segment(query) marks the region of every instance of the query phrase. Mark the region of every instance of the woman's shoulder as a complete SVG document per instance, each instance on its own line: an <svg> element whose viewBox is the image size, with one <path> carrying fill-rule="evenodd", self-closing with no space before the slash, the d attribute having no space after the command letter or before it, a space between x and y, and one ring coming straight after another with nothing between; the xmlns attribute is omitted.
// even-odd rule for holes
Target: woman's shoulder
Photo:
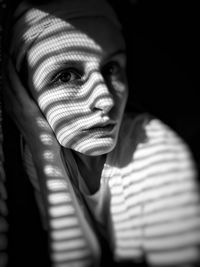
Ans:
<svg viewBox="0 0 200 267"><path fill-rule="evenodd" d="M123 120L119 137L118 142L116 149L119 161L124 161L119 165L125 165L134 161L142 161L144 162L154 160L152 161L163 162L174 161L178 165L182 166L184 161L188 164L194 165L194 163L191 152L188 146L182 138L169 126L158 118L146 113L134 115L135 114L126 114Z"/></svg>
<svg viewBox="0 0 200 267"><path fill-rule="evenodd" d="M119 142L133 141L137 140L137 145L144 146L150 146L157 143L162 142L164 146L164 144L177 144L178 146L182 146L185 150L189 150L188 146L179 134L168 125L160 119L148 113L134 114L126 113L122 122L119 139Z"/></svg>

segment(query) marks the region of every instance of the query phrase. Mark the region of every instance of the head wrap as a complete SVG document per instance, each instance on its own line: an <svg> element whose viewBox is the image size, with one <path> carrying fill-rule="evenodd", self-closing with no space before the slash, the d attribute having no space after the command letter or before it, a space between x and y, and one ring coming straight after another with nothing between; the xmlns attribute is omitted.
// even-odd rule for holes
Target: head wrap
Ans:
<svg viewBox="0 0 200 267"><path fill-rule="evenodd" d="M25 164L27 168L27 173L36 189L36 195L45 223L47 227L49 240L50 255L52 262L52 266L78 266L82 267L91 266L99 266L101 255L101 250L98 238L89 213L86 208L82 207L79 202L80 193L76 193L74 187L71 182L71 174L69 168L63 160L62 154L52 131L48 131L49 128L45 126L46 122L40 113L27 112L22 109L28 117L31 113L30 119L30 123L35 129L36 136L33 134L28 134L26 139L32 156L28 157L25 152ZM119 23L114 12L110 6L102 0L57 0L53 3L39 4L28 4L24 2L20 4L15 12L13 20L12 33L10 44L10 52L15 62L18 72L27 52L43 31L55 23L75 19L87 17L104 17L108 19L119 28ZM24 122L18 107L11 107L16 110L16 122L21 122L17 126L22 125L21 133L24 133L24 129L29 129L28 132L30 133L30 125ZM58 195L62 197L60 200L55 200ZM69 151L68 158L73 158ZM76 241L72 242L74 236ZM64 236L60 235L64 231Z"/></svg>
<svg viewBox="0 0 200 267"><path fill-rule="evenodd" d="M105 17L113 23L120 29L120 24L114 11L108 3L103 0L60 0L42 4L31 4L26 2L22 2L19 6L15 12L14 17L12 32L12 39L11 44L10 51L16 63L17 70L19 70L23 59L26 53L33 43L45 29L54 23L58 20L65 20L65 21L79 18L90 17Z"/></svg>

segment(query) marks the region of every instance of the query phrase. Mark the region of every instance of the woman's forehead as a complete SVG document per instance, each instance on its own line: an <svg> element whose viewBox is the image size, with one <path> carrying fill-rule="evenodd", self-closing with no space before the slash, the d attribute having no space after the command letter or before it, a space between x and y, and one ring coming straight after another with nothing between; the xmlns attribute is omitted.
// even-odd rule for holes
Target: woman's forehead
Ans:
<svg viewBox="0 0 200 267"><path fill-rule="evenodd" d="M36 50L44 51L44 52L49 50L53 52L57 51L59 49L68 48L77 48L81 45L83 48L88 45L88 48L94 48L94 47L99 50L101 49L99 45L95 42L94 38L90 37L83 31L82 31L73 25L72 23L60 20L55 20L53 24L52 24L42 32L34 43L33 47L35 51ZM43 48L46 47L46 49Z"/></svg>

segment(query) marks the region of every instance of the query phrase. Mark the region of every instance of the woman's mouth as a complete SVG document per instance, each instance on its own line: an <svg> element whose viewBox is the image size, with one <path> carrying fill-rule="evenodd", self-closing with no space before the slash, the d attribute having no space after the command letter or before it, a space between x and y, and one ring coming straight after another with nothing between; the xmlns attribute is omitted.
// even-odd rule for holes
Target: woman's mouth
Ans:
<svg viewBox="0 0 200 267"><path fill-rule="evenodd" d="M112 132L114 129L116 125L116 123L111 123L104 125L105 124L100 125L100 124L92 126L91 127L86 129L85 131L91 131L106 132Z"/></svg>

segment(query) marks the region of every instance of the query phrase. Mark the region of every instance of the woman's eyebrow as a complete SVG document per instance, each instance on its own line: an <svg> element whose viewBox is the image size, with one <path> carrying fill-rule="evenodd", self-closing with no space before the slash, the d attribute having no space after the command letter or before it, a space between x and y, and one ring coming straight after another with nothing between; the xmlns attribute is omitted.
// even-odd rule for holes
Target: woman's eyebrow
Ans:
<svg viewBox="0 0 200 267"><path fill-rule="evenodd" d="M108 58L111 58L119 55L123 55L126 56L126 50L124 49L121 49L117 50L108 55Z"/></svg>
<svg viewBox="0 0 200 267"><path fill-rule="evenodd" d="M80 68L80 64L83 64L84 62L84 61L80 59L68 60L64 59L66 60L62 60L54 63L55 68L56 67L58 67L67 66L65 67L72 66L79 66Z"/></svg>
<svg viewBox="0 0 200 267"><path fill-rule="evenodd" d="M41 80L41 84L42 86L51 79L54 74L58 72L63 70L65 68L74 68L72 67L79 69L81 71L83 67L83 61L81 60L63 60L59 61L61 60L55 62L50 66L48 66L43 69Z"/></svg>
<svg viewBox="0 0 200 267"><path fill-rule="evenodd" d="M50 66L48 66L44 69L46 70L43 72L43 80L49 79L57 72L61 71L66 68L76 68L80 70L80 72L83 68L83 64L85 63L81 60L71 60L69 61L63 60L55 62Z"/></svg>

